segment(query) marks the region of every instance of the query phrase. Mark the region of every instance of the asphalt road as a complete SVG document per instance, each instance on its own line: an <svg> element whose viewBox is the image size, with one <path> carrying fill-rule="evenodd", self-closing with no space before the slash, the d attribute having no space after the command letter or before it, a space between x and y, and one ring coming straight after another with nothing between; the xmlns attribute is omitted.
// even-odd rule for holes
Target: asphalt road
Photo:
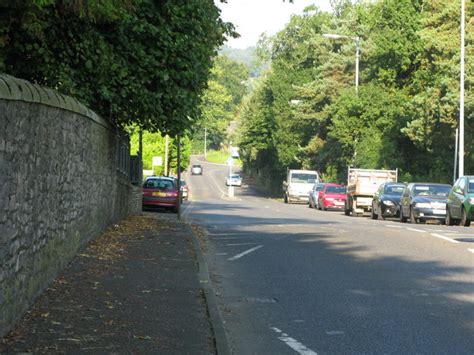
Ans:
<svg viewBox="0 0 474 355"><path fill-rule="evenodd" d="M206 258L232 352L236 354L270 354L379 353L474 354L474 227L470 228L432 224L403 224L395 220L372 220L368 217L349 217L338 211L316 211L304 205L291 205L259 196L248 187L235 188L235 198L228 198L225 183L228 167L204 162L203 176L186 176L191 189L190 202L186 207L186 214L207 230Z"/></svg>

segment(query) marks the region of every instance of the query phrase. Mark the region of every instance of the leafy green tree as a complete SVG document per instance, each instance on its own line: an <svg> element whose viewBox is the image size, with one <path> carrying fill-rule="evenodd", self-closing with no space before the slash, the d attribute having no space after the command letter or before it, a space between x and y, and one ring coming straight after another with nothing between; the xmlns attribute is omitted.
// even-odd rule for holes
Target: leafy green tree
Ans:
<svg viewBox="0 0 474 355"><path fill-rule="evenodd" d="M134 123L149 131L158 131L175 135L191 127L199 113L200 93L205 89L213 58L227 34L233 35L232 25L223 22L219 17L219 11L212 0L163 1L139 0L92 1L29 0L4 2L0 6L0 70L31 81L54 88L62 93L76 97L104 117L124 126Z"/></svg>

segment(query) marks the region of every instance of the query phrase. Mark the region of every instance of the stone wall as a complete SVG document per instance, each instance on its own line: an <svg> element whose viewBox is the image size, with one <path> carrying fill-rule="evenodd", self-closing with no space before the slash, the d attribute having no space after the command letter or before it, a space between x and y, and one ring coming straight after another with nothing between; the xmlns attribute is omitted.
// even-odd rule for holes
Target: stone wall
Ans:
<svg viewBox="0 0 474 355"><path fill-rule="evenodd" d="M42 291L70 261L87 242L99 234L112 223L132 213L140 212L140 188L131 185L122 160L124 145L128 144L109 123L72 98L60 95L55 92L6 75L0 75L0 337L8 331Z"/></svg>

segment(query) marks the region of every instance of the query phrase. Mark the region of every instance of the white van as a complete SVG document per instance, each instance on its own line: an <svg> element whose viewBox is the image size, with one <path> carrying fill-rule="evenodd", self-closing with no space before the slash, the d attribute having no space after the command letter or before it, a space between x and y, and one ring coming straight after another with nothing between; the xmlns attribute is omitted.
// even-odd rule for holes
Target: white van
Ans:
<svg viewBox="0 0 474 355"><path fill-rule="evenodd" d="M283 182L284 200L285 203L299 202L303 202L307 203L309 200L309 193L312 189L315 183L320 183L320 178L318 172L313 170L293 170L289 169L287 173L287 179Z"/></svg>

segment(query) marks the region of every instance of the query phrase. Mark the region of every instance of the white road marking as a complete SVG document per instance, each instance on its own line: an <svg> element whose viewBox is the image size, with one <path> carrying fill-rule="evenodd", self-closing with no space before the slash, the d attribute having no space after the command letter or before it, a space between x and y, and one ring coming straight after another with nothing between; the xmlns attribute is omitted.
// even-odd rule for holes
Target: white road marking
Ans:
<svg viewBox="0 0 474 355"><path fill-rule="evenodd" d="M432 236L448 241L452 243L460 243L459 241L455 240L452 239L442 235L435 233L431 233Z"/></svg>
<svg viewBox="0 0 474 355"><path fill-rule="evenodd" d="M412 228L405 228L408 230L420 233L424 233L427 231L418 229Z"/></svg>
<svg viewBox="0 0 474 355"><path fill-rule="evenodd" d="M257 243L230 243L225 245L230 246L235 246L250 245L254 245Z"/></svg>
<svg viewBox="0 0 474 355"><path fill-rule="evenodd" d="M398 229L402 228L402 226L394 225L386 225L387 227L394 228L400 228Z"/></svg>
<svg viewBox="0 0 474 355"><path fill-rule="evenodd" d="M223 252L221 253L217 253L214 255L226 255L229 253Z"/></svg>
<svg viewBox="0 0 474 355"><path fill-rule="evenodd" d="M275 327L271 327L272 330L279 334L278 339L282 341L287 345L294 350L299 354L306 355L317 355L317 353L309 349L305 346L296 340L290 337L279 329Z"/></svg>
<svg viewBox="0 0 474 355"><path fill-rule="evenodd" d="M468 251L474 254L474 249L467 249Z"/></svg>
<svg viewBox="0 0 474 355"><path fill-rule="evenodd" d="M344 331L334 330L332 331L326 331L326 334L331 336L334 335L344 335L345 333Z"/></svg>
<svg viewBox="0 0 474 355"><path fill-rule="evenodd" d="M275 299L261 298L248 297L245 299L249 302L266 303L276 303L276 301Z"/></svg>
<svg viewBox="0 0 474 355"><path fill-rule="evenodd" d="M247 250L228 259L228 261L233 261L238 259L242 257L263 247L263 245L260 245L253 248Z"/></svg>

